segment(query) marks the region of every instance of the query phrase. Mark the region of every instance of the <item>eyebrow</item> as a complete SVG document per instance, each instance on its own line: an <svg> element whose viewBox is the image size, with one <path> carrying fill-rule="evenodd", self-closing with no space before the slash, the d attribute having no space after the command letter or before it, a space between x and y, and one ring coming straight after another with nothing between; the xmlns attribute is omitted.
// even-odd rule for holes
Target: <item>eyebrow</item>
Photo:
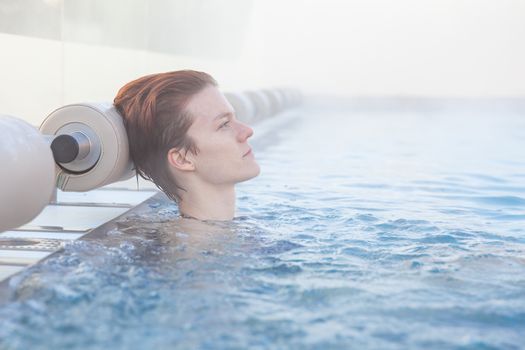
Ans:
<svg viewBox="0 0 525 350"><path fill-rule="evenodd" d="M223 113L222 113L216 116L213 120L214 121L215 121L224 117L231 116L233 116L233 113L231 112L225 112Z"/></svg>

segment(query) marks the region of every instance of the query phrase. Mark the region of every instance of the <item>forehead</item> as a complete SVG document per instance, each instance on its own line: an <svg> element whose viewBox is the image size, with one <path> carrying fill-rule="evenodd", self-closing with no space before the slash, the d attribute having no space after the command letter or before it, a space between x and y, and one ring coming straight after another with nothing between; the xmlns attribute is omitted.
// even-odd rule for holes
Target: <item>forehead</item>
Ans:
<svg viewBox="0 0 525 350"><path fill-rule="evenodd" d="M194 124L211 123L216 116L222 113L234 111L233 109L227 100L217 87L210 85L191 97L186 108L189 113L194 117Z"/></svg>

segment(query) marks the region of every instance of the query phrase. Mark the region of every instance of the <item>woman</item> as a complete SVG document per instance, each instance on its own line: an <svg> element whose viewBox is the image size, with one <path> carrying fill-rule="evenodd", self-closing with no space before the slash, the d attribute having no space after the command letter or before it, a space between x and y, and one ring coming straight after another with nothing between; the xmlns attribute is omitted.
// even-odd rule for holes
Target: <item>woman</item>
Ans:
<svg viewBox="0 0 525 350"><path fill-rule="evenodd" d="M114 105L123 117L129 140L130 154L138 173L144 178L152 181L169 197L178 203L180 216L202 220L232 220L235 215L235 184L253 178L261 171L247 141L253 134L253 130L236 119L233 108L217 87L216 81L206 73L188 70L149 75L130 82L120 89L114 101Z"/></svg>

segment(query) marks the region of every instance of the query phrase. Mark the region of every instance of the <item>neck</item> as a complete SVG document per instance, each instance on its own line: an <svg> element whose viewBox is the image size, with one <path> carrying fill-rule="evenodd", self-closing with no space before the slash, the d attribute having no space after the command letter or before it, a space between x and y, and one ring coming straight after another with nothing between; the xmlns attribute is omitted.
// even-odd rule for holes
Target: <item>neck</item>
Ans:
<svg viewBox="0 0 525 350"><path fill-rule="evenodd" d="M201 184L198 186L193 186L189 187L187 192L182 192L179 204L179 210L182 216L190 217L202 220L233 220L235 213L235 202L236 198L234 185L214 186Z"/></svg>

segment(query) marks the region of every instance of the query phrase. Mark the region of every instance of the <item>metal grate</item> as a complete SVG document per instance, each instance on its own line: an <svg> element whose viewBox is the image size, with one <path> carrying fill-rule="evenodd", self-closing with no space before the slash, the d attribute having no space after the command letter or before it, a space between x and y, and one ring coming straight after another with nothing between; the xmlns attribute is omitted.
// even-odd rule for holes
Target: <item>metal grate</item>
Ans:
<svg viewBox="0 0 525 350"><path fill-rule="evenodd" d="M63 244L68 241L56 239L31 239L11 238L5 237L7 238L0 238L0 249L17 250L26 250L49 251L55 251L63 247Z"/></svg>

